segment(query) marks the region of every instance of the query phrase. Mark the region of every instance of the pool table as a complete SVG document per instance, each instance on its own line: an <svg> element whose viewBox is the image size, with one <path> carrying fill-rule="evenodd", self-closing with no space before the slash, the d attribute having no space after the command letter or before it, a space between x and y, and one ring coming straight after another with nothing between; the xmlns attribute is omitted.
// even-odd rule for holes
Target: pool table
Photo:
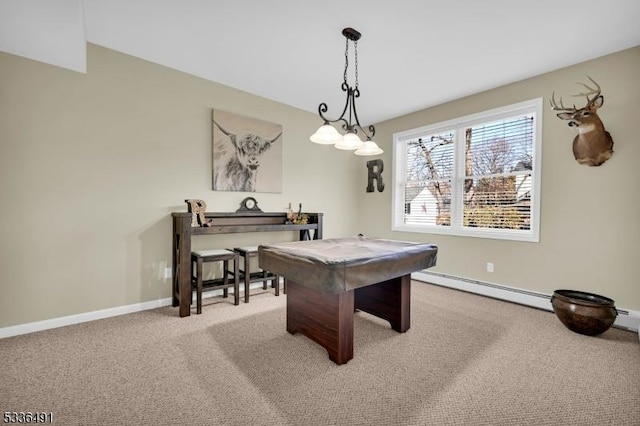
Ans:
<svg viewBox="0 0 640 426"><path fill-rule="evenodd" d="M410 328L410 313L411 273L435 266L438 248L433 244L373 238L359 236L354 237L283 243L265 244L258 246L260 267L286 279L287 301L287 331L292 334L300 332L324 347L328 352L330 359L339 365L347 363L353 356L354 312L359 309L389 321L392 329L403 334Z"/></svg>

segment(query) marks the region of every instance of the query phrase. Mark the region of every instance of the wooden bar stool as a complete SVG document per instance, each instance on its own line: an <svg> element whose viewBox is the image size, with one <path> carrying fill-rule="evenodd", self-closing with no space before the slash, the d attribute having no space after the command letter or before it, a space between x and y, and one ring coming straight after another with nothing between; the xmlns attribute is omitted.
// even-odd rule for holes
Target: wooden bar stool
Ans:
<svg viewBox="0 0 640 426"><path fill-rule="evenodd" d="M228 297L228 287L234 287L234 305L239 305L239 257L237 252L224 249L209 250L195 251L191 253L192 275L191 273L192 285L195 285L197 298L197 314L201 314L202 304L202 294L204 286L208 290L223 289L223 297ZM203 274L202 269L203 263L214 262L218 262L223 261L223 274L222 278L207 280L203 280ZM229 261L233 261L234 267L233 271L229 271ZM231 275L232 281L228 280Z"/></svg>
<svg viewBox="0 0 640 426"><path fill-rule="evenodd" d="M244 282L245 303L249 303L250 284L256 282L263 282L263 289L266 290L268 281L272 281L272 286L275 290L275 295L279 297L279 277L265 270L251 272L250 265L250 259L258 256L258 246L251 246L249 247L237 247L233 249L239 256L243 258L243 268L240 272L241 278Z"/></svg>

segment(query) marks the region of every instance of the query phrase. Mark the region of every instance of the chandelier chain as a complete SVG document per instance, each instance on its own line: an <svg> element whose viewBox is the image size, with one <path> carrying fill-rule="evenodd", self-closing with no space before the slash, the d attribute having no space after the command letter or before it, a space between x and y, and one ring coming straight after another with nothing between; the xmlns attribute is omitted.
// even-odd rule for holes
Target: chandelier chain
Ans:
<svg viewBox="0 0 640 426"><path fill-rule="evenodd" d="M349 42L349 41L348 37L347 39L346 37L345 59L345 65L343 79L345 84L349 84L347 82L348 60Z"/></svg>
<svg viewBox="0 0 640 426"><path fill-rule="evenodd" d="M358 61L357 46L358 40L354 41L355 62L355 89L358 89Z"/></svg>
<svg viewBox="0 0 640 426"><path fill-rule="evenodd" d="M348 77L349 55L349 40L350 39L346 38L345 57L345 66L344 70L343 79L344 83L348 86ZM358 41L356 40L354 43L354 47L355 69L355 84L354 88L357 90L359 85L358 76L358 60L357 45Z"/></svg>

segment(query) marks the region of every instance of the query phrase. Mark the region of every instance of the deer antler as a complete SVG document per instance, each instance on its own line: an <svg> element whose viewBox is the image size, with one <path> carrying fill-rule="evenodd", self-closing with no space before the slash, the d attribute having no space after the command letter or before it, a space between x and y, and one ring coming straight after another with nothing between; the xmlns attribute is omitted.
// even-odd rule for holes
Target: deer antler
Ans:
<svg viewBox="0 0 640 426"><path fill-rule="evenodd" d="M589 91L580 94L572 95L576 97L581 96L585 96L588 102L587 106L590 106L598 97L601 93L601 89L600 85L589 76L587 76L592 83L597 87L593 88L583 83L577 83L584 87ZM589 95L595 95L591 98L589 98Z"/></svg>
<svg viewBox="0 0 640 426"><path fill-rule="evenodd" d="M578 110L574 104L572 108L568 108L563 105L562 101L562 97L560 97L560 105L558 106L555 100L554 95L555 97L555 92L552 92L552 97L550 101L550 105L552 109L552 110L559 111L563 111L575 113Z"/></svg>
<svg viewBox="0 0 640 426"><path fill-rule="evenodd" d="M589 76L587 76L592 83L596 86L595 88L591 87L584 83L578 82L577 84L581 85L588 90L571 96L575 97L584 96L587 98L587 104L584 108L590 107L593 103L601 94L601 89L600 85ZM574 103L573 108L568 108L564 106L562 102L562 98L560 98L560 105L558 106L555 100L554 95L554 91L552 94L552 99L550 100L550 104L553 110L560 111L564 111L574 113L578 110ZM589 97L590 95L594 95L593 97Z"/></svg>

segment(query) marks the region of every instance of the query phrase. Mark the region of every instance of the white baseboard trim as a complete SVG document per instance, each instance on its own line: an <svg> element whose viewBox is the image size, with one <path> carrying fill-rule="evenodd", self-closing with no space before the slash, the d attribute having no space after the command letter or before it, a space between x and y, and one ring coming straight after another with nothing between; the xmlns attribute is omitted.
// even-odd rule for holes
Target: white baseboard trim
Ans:
<svg viewBox="0 0 640 426"><path fill-rule="evenodd" d="M551 295L517 288L442 274L425 271L421 271L412 274L412 279L441 286L481 295L553 312L553 309L550 302ZM640 333L640 312L630 310L617 307L618 315L613 327L626 329Z"/></svg>
<svg viewBox="0 0 640 426"><path fill-rule="evenodd" d="M173 303L171 298L166 298L153 301L139 303L95 311L61 317L29 323L0 328L0 338L3 338L56 328L100 319L122 315L165 306L169 306Z"/></svg>
<svg viewBox="0 0 640 426"><path fill-rule="evenodd" d="M101 319L163 307L172 306L172 297L161 299L100 310L39 321L0 328L0 339L50 329ZM212 290L214 291L203 292L203 299L222 295L223 290ZM250 288L263 288L261 283L253 283ZM192 298L193 303L195 303L195 292ZM243 293L241 285L241 298Z"/></svg>

